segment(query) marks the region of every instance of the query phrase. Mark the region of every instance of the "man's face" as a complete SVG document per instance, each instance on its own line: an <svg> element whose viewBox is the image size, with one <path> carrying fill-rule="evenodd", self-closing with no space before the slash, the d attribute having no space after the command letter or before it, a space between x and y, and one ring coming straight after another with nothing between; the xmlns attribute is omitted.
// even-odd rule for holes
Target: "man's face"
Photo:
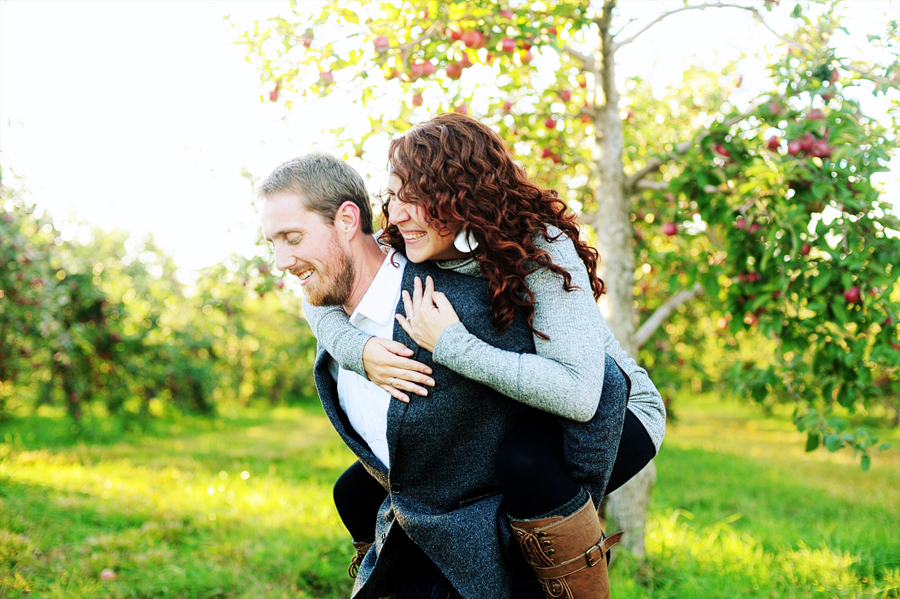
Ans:
<svg viewBox="0 0 900 599"><path fill-rule="evenodd" d="M339 236L333 225L327 223L318 215L304 208L306 198L290 192L284 192L267 198L264 202L261 213L262 226L264 235L274 246L276 268L290 272L299 278L303 289L304 296L309 303L317 306L346 304L350 296L355 276L352 260L341 245Z"/></svg>

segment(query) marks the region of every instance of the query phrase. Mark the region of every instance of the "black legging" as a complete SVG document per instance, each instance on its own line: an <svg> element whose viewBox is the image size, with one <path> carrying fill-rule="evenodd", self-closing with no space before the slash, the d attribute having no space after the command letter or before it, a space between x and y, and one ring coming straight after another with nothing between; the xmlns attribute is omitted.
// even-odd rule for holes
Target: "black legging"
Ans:
<svg viewBox="0 0 900 599"><path fill-rule="evenodd" d="M573 499L581 489L567 474L564 463L560 429L555 419L539 413L525 418L504 440L498 452L496 464L508 512L519 518L532 518L548 513ZM355 462L340 477L334 487L334 501L342 521L355 541L366 541L374 538L377 511L387 495L386 491L364 468L359 462ZM648 464L655 454L655 448L645 428L630 410L626 410L622 434L617 455L606 490L607 494L620 487Z"/></svg>

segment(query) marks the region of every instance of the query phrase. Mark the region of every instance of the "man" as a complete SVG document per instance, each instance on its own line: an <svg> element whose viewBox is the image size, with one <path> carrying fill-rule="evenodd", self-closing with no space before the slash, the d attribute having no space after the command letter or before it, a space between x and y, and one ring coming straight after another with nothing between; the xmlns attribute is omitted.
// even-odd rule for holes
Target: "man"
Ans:
<svg viewBox="0 0 900 599"><path fill-rule="evenodd" d="M377 515L375 543L361 564L353 594L355 598L381 597L393 593L395 598L441 596L471 599L486 598L542 597L534 575L526 568L517 568L509 523L503 509L493 460L503 439L530 409L432 362L430 353L419 349L413 358L431 367L436 383L426 401L396 402L356 374L339 369L321 348L315 366L316 383L325 412L346 444L358 457L363 467L389 492ZM328 156L315 155L294 159L277 168L260 186L263 232L274 245L276 266L299 277L307 301L315 305L341 305L354 322L364 322L407 346L416 347L400 326L393 324L395 313L405 314L400 297L401 289L411 289L413 278L431 276L456 309L467 329L494 346L518 352L534 352L531 331L521 319L500 336L493 327L485 281L441 270L427 263L413 265L400 254L385 255L373 236L371 210L363 179L344 162Z"/></svg>

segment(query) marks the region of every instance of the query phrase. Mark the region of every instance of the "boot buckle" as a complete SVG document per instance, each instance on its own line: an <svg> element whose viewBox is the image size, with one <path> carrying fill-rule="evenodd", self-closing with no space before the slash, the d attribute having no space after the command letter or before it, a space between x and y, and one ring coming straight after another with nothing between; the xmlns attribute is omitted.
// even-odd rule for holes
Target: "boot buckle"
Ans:
<svg viewBox="0 0 900 599"><path fill-rule="evenodd" d="M603 559L603 554L602 550L599 545L593 545L585 552L585 556L587 561L587 567L593 567ZM599 549L600 553L599 559L595 559L593 553Z"/></svg>

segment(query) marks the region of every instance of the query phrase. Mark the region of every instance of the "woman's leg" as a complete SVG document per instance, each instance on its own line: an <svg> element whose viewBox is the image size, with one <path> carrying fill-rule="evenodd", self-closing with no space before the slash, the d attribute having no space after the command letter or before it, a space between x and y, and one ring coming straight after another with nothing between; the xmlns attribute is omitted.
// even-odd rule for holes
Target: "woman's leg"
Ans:
<svg viewBox="0 0 900 599"><path fill-rule="evenodd" d="M354 540L360 542L367 541L374 538L377 512L388 493L365 469L358 460L346 470L335 483L333 492L335 505L342 521Z"/></svg>
<svg viewBox="0 0 900 599"><path fill-rule="evenodd" d="M546 413L534 411L530 413L506 437L500 447L496 459L496 467L508 513L514 518L523 519L541 517L565 505L578 497L582 492L582 488L567 473L563 451L561 430L555 419Z"/></svg>
<svg viewBox="0 0 900 599"><path fill-rule="evenodd" d="M387 494L386 490L369 474L358 460L343 473L335 484L333 492L334 499L339 515L353 540L353 545L357 552L351 561L347 573L354 579L364 558L374 541L377 513Z"/></svg>
<svg viewBox="0 0 900 599"><path fill-rule="evenodd" d="M610 493L623 485L641 470L652 460L656 453L655 447L648 433L640 421L630 410L626 410L624 424L618 450L606 489L606 494Z"/></svg>

